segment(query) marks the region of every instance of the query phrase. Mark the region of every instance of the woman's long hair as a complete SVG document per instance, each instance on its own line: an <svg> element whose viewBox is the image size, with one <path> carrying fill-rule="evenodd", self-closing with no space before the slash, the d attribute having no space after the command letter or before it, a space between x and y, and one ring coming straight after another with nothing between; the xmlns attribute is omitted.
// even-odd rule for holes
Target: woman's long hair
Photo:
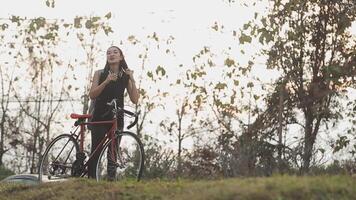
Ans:
<svg viewBox="0 0 356 200"><path fill-rule="evenodd" d="M128 69L128 67L123 54L121 49L119 47L115 46L112 46L108 48L112 48L113 47L118 49L122 57L122 59L119 63L119 70L121 73L124 68L124 70ZM109 64L107 60L106 62L103 73L105 74L103 74L105 78L108 76L110 68L109 69Z"/></svg>

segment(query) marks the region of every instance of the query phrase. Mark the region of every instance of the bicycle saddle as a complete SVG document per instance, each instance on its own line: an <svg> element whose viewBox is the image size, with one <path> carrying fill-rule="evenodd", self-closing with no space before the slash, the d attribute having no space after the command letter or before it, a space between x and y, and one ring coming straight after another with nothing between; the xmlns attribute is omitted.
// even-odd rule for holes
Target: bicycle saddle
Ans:
<svg viewBox="0 0 356 200"><path fill-rule="evenodd" d="M73 119L81 119L90 118L93 116L89 114L77 114L73 113L69 116Z"/></svg>

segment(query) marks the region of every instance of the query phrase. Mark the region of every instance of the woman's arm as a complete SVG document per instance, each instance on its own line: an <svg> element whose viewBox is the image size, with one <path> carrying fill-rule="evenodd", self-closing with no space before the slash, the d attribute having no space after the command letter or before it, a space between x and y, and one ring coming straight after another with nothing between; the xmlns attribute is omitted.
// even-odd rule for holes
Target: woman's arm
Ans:
<svg viewBox="0 0 356 200"><path fill-rule="evenodd" d="M132 103L136 104L138 103L139 95L138 89L136 88L135 81L131 79L129 79L127 88L130 99L132 102Z"/></svg>
<svg viewBox="0 0 356 200"><path fill-rule="evenodd" d="M99 96L107 84L112 80L116 80L118 78L113 76L112 74L109 74L105 81L103 81L99 86L100 71L101 70L97 71L94 74L92 85L89 93L89 97L92 99L94 99Z"/></svg>
<svg viewBox="0 0 356 200"><path fill-rule="evenodd" d="M127 84L127 89L130 99L132 102L132 103L136 104L138 103L139 95L138 89L136 88L135 81L133 77L133 71L128 69L124 71L126 72L125 73L129 75L128 86Z"/></svg>

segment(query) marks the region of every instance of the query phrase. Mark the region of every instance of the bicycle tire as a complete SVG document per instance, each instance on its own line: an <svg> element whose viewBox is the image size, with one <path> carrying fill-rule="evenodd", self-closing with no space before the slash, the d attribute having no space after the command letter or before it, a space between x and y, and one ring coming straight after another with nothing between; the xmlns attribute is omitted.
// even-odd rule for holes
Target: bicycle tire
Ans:
<svg viewBox="0 0 356 200"><path fill-rule="evenodd" d="M114 148L116 149L115 155L117 159L116 160L108 159L109 148L112 141L113 140L109 140L104 146L99 156L96 168L96 181L105 180L111 181L126 180L131 180L133 179L139 181L142 177L144 166L144 161L145 157L143 145L141 141L136 134L127 131L123 131L118 133L115 138L118 144L118 148ZM112 171L115 166L115 175L110 176L107 174L112 173ZM131 163L129 163L130 156L134 156ZM108 165L108 162L111 161L115 164ZM109 172L109 166L110 168L111 172Z"/></svg>
<svg viewBox="0 0 356 200"><path fill-rule="evenodd" d="M79 153L79 144L72 135L66 134L62 134L53 139L47 147L42 157L41 161L39 165L38 178L40 182L43 182L43 178L46 174L48 180L55 180L55 178L62 179L66 178L71 177L71 171L67 171L67 167L71 169L72 165L75 160L77 151ZM53 157L55 157L55 161L51 161ZM58 170L62 170L59 174L55 174L59 172ZM52 172L48 173L51 170L53 170ZM67 150L66 147L70 147ZM70 153L67 156L66 153ZM69 142L71 144L68 146ZM50 170L50 165L52 167ZM54 150L53 152L50 150ZM61 159L64 158L64 160ZM69 172L69 174L66 173ZM57 146L54 145L59 145Z"/></svg>

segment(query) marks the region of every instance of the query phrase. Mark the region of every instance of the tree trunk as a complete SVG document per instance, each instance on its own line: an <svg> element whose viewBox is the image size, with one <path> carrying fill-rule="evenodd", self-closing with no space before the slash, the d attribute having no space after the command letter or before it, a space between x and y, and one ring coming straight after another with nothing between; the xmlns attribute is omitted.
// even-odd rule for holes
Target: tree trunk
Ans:
<svg viewBox="0 0 356 200"><path fill-rule="evenodd" d="M3 165L3 156L5 152L5 150L4 152L1 148L0 151L0 167L4 166Z"/></svg>
<svg viewBox="0 0 356 200"><path fill-rule="evenodd" d="M177 160L178 158L177 172L179 177L181 174L182 169L180 168L182 167L181 164L182 160L181 159L182 145L183 135L182 137L181 126L183 113L182 111L182 115L178 115L178 157Z"/></svg>
<svg viewBox="0 0 356 200"><path fill-rule="evenodd" d="M37 152L36 150L38 134L39 130L38 132L38 128L37 128L34 134L34 138L33 140L34 142L32 148L31 166L30 171L31 174L36 172L36 164L35 159Z"/></svg>
<svg viewBox="0 0 356 200"><path fill-rule="evenodd" d="M284 89L284 84L282 84L279 89L279 98L278 115L278 124L279 122L278 129L278 167L279 173L282 173L283 169L282 158L282 145L283 147L282 140L283 120L283 109L284 95L283 97Z"/></svg>
<svg viewBox="0 0 356 200"><path fill-rule="evenodd" d="M179 139L178 142L178 163L177 170L178 176L180 176L182 171L182 161L181 156L182 148L181 150L182 139Z"/></svg>
<svg viewBox="0 0 356 200"><path fill-rule="evenodd" d="M4 123L5 125L5 113L3 113L3 114L0 126L1 126L1 130L0 131L1 131L0 135L1 133L0 144L0 166L4 165L3 164L3 156L5 148L4 146L5 130Z"/></svg>
<svg viewBox="0 0 356 200"><path fill-rule="evenodd" d="M312 153L315 140L315 138L313 135L313 114L310 108L307 108L304 115L305 115L305 134L304 146L303 159L303 163L301 171L302 174L306 174L309 172L311 157L312 159Z"/></svg>

